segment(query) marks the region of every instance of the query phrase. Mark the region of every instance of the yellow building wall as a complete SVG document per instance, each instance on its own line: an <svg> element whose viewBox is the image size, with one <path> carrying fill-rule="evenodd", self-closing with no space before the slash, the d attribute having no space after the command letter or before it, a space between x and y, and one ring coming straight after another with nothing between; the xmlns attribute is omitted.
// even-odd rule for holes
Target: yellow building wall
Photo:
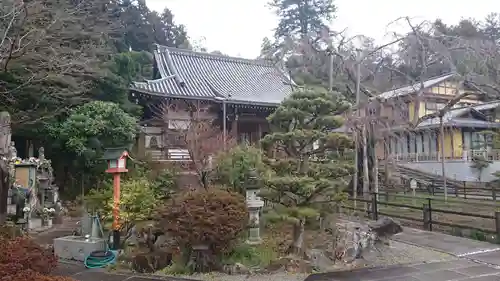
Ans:
<svg viewBox="0 0 500 281"><path fill-rule="evenodd" d="M462 150L463 152L462 145L463 141L462 137L462 133L460 129L446 130L445 128L444 141L444 154L446 158L458 158L462 157ZM439 148L441 145L441 139L439 135L438 140L438 146ZM439 152L442 151L438 148Z"/></svg>
<svg viewBox="0 0 500 281"><path fill-rule="evenodd" d="M430 89L430 92L434 94L445 95L454 95L457 93L455 92L458 85L456 82L447 82L449 81L438 84Z"/></svg>
<svg viewBox="0 0 500 281"><path fill-rule="evenodd" d="M408 104L409 110L409 120L412 121L415 115L415 102L411 102ZM425 108L425 102L420 102L420 105L418 109L418 118L419 118L427 114Z"/></svg>
<svg viewBox="0 0 500 281"><path fill-rule="evenodd" d="M409 118L410 123L414 118L415 113L414 102L410 102L408 105L409 113L408 111Z"/></svg>
<svg viewBox="0 0 500 281"><path fill-rule="evenodd" d="M445 131L444 136L444 154L445 158L448 158L452 156L452 134L448 133L450 132Z"/></svg>
<svg viewBox="0 0 500 281"><path fill-rule="evenodd" d="M450 81L446 81L431 88L430 92L434 94L445 95L451 95L462 94L468 91L459 86L457 82ZM461 102L473 103L477 103L481 102L478 99L477 95L470 95L463 99L462 98ZM459 88L457 93L456 89Z"/></svg>
<svg viewBox="0 0 500 281"><path fill-rule="evenodd" d="M462 156L463 148L463 142L462 133L461 129L455 129L452 131L453 139L453 153L455 158L461 158Z"/></svg>

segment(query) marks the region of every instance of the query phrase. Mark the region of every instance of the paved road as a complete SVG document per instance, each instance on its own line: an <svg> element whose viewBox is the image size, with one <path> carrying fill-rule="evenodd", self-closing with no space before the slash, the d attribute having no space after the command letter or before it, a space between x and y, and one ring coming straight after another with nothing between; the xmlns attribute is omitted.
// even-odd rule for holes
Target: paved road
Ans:
<svg viewBox="0 0 500 281"><path fill-rule="evenodd" d="M392 267L371 269L362 269L346 272L315 274L307 277L305 281L447 281L451 280L470 281L496 281L500 280L500 269L464 259L460 259L455 261L401 266L402 265Z"/></svg>
<svg viewBox="0 0 500 281"><path fill-rule="evenodd" d="M500 250L500 245L492 244L487 242L483 242L466 238L448 235L443 233L435 232L431 232L410 228L404 228L404 232L394 236L393 240L418 246L429 248L459 257L465 257L479 253Z"/></svg>
<svg viewBox="0 0 500 281"><path fill-rule="evenodd" d="M145 275L133 274L115 274L108 272L104 270L94 270L86 269L83 265L79 264L71 264L62 263L58 267L52 274L54 275L67 276L79 281L191 281L195 279L190 279L171 277L154 277Z"/></svg>
<svg viewBox="0 0 500 281"><path fill-rule="evenodd" d="M431 232L410 228L404 228L404 232L395 236L393 240L418 246L432 249L450 254L456 257L456 260L444 262L429 263L408 265L397 265L384 268L366 269L362 269L346 272L336 272L320 274L314 274L308 277L305 281L418 281L446 281L450 280L465 281L500 281L500 245L493 244L445 234L436 232ZM342 224L348 223L356 225L357 222L341 221Z"/></svg>

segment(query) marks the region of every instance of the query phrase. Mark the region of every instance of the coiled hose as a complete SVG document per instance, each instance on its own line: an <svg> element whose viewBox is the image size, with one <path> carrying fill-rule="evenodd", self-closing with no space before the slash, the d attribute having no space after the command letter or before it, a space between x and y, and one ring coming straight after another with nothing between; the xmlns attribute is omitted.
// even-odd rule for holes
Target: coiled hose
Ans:
<svg viewBox="0 0 500 281"><path fill-rule="evenodd" d="M107 266L116 262L116 258L117 256L114 252L110 250L105 250L107 251L95 251L85 258L84 264L86 268L92 269L93 268L103 268Z"/></svg>
<svg viewBox="0 0 500 281"><path fill-rule="evenodd" d="M95 251L90 253L85 259L84 262L85 267L90 269L95 268L103 268L107 266L116 262L117 255L117 251L111 251L108 244L106 244L106 250ZM99 228L101 235L105 235L104 234L101 223L98 216L96 214L93 219Z"/></svg>

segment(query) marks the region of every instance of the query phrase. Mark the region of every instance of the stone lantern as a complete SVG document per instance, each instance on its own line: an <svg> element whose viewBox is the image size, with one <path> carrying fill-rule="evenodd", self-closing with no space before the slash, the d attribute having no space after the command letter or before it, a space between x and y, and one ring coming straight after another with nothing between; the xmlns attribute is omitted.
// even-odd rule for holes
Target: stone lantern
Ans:
<svg viewBox="0 0 500 281"><path fill-rule="evenodd" d="M260 210L264 205L264 201L257 195L260 190L258 179L258 176L255 170L251 170L248 176L248 180L246 184L246 201L249 212L249 234L248 238L247 243L252 244L257 244L261 242L260 233Z"/></svg>

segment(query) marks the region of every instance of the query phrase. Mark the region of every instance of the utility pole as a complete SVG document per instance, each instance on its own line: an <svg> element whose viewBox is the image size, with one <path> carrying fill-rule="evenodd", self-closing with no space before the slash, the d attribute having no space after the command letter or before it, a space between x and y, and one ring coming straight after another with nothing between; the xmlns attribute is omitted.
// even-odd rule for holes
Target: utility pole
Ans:
<svg viewBox="0 0 500 281"><path fill-rule="evenodd" d="M444 197L446 203L447 201L448 193L447 186L447 182L445 168L445 163L444 144L444 133L443 114L445 113L440 113L439 117L440 123L440 150L441 160L442 174L444 193Z"/></svg>
<svg viewBox="0 0 500 281"><path fill-rule="evenodd" d="M355 169L353 181L353 191L354 207L356 208L356 201L358 189L358 175L359 177L358 171L359 157L358 153L359 149L359 137L358 132L355 128L353 132L355 144ZM360 102L360 58L361 60L360 54L360 50L357 50L356 65L356 87L355 91L356 101L355 105L357 118L360 116L359 109L358 107Z"/></svg>

